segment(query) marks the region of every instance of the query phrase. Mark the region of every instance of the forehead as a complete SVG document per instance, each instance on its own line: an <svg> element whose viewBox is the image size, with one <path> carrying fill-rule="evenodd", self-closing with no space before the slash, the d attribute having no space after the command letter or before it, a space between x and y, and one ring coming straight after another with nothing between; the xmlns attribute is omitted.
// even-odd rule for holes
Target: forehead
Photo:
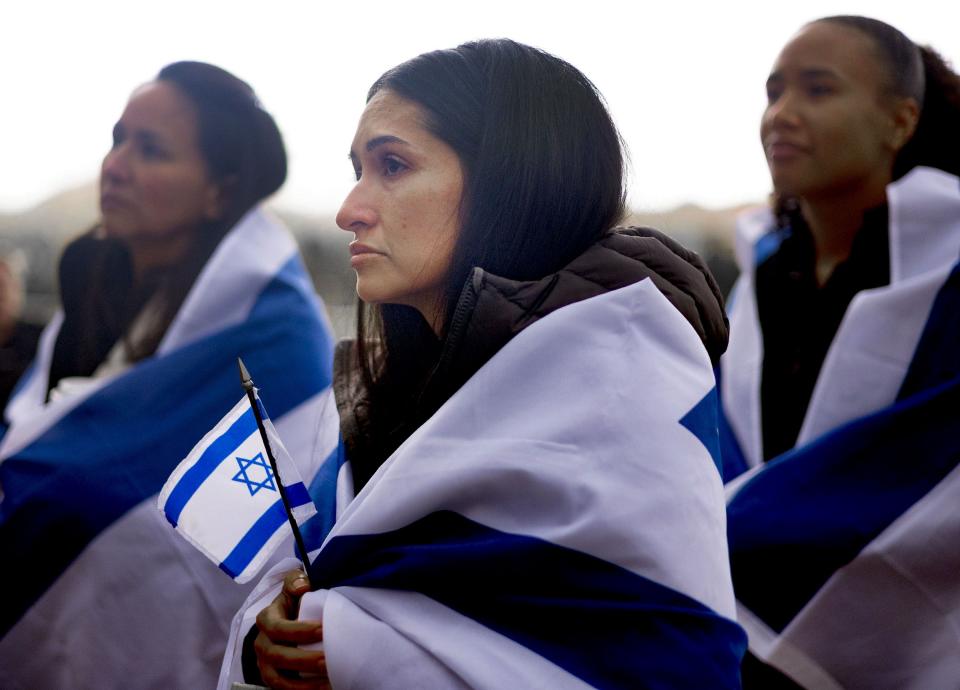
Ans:
<svg viewBox="0 0 960 690"><path fill-rule="evenodd" d="M189 100L174 85L161 81L155 81L143 85L133 92L121 117L120 123L130 129L148 129L156 132L187 137L191 139L196 138L197 118L195 110Z"/></svg>
<svg viewBox="0 0 960 690"><path fill-rule="evenodd" d="M388 90L380 90L368 102L361 116L354 142L355 147L364 145L368 140L381 136L396 136L410 143L423 142L435 139L426 127L426 117L424 111L417 103L401 97Z"/></svg>
<svg viewBox="0 0 960 690"><path fill-rule="evenodd" d="M884 77L877 51L869 37L855 28L828 22L816 22L801 29L783 48L773 67L773 74L788 77L800 72L823 71L852 82L867 85L880 84Z"/></svg>

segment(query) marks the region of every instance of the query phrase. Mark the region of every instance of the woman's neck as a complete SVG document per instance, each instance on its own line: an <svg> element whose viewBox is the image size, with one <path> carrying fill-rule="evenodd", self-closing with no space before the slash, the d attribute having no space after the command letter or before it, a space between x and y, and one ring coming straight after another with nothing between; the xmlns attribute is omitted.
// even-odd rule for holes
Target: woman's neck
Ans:
<svg viewBox="0 0 960 690"><path fill-rule="evenodd" d="M885 184L863 193L854 195L847 193L840 195L819 197L815 199L800 199L801 211L812 235L815 251L815 275L818 286L823 286L829 279L836 267L849 257L855 238L863 223L864 214L867 210L880 206L886 202Z"/></svg>
<svg viewBox="0 0 960 690"><path fill-rule="evenodd" d="M145 241L139 241L127 242L131 257L133 270L134 284L139 285L147 274L166 267L174 265L187 254L194 239L193 234L178 234L160 239L151 238Z"/></svg>

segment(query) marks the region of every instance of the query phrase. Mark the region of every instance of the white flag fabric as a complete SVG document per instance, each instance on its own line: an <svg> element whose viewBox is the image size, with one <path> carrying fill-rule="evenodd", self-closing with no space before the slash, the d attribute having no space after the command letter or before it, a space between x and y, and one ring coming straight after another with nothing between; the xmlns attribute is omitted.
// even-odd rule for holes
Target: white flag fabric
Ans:
<svg viewBox="0 0 960 690"><path fill-rule="evenodd" d="M325 653L333 687L580 688L694 687L737 688L744 636L736 622L726 547L723 490L718 468L715 382L709 357L695 331L648 279L630 286L565 307L525 329L495 355L383 464L342 515L310 568L312 585L322 588L303 597L301 616L323 620ZM257 612L275 593L277 568L262 582L235 619L219 688L239 679L240 645Z"/></svg>
<svg viewBox="0 0 960 690"><path fill-rule="evenodd" d="M300 475L272 425L259 398L254 394L271 448L265 446L252 406L247 395L198 443L172 473L158 495L158 508L179 533L239 583L247 582L261 569L278 546L290 536L291 528L281 492L285 493L291 512L299 525L318 513ZM274 456L280 477L275 476L269 458L270 451Z"/></svg>
<svg viewBox="0 0 960 690"><path fill-rule="evenodd" d="M763 337L757 320L753 269L779 240L768 214L742 228L739 258L744 269L731 309L731 345L721 363L723 410L730 429L723 451L728 484L728 534L740 622L748 632L750 653L806 688L956 688L960 681L960 383L960 178L938 170L918 167L887 188L889 214L890 284L858 293L851 302L824 360L795 449L762 463L759 395Z"/></svg>

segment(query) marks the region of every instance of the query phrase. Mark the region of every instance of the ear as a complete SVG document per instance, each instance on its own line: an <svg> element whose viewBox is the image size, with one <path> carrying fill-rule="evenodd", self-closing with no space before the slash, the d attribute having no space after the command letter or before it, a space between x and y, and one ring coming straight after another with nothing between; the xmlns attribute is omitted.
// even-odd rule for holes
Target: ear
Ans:
<svg viewBox="0 0 960 690"><path fill-rule="evenodd" d="M236 180L236 176L230 176L220 181L209 181L204 202L204 216L206 220L213 221L221 219L227 208L229 201L230 192Z"/></svg>
<svg viewBox="0 0 960 690"><path fill-rule="evenodd" d="M912 137L916 130L920 115L920 107L913 97L898 99L893 108L890 133L888 143L891 150L895 153L899 152Z"/></svg>

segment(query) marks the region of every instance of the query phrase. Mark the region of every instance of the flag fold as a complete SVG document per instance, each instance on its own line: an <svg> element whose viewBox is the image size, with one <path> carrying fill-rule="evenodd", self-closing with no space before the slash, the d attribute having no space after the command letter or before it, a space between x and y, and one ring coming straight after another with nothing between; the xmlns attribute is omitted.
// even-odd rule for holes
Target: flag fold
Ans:
<svg viewBox="0 0 960 690"><path fill-rule="evenodd" d="M322 588L303 597L301 616L324 621L324 651L333 687L737 688L744 636L736 622L726 547L722 482L713 454L718 443L711 359L690 324L647 279L633 285L559 309L523 330L492 358L382 465L340 518L309 570L313 585ZM240 642L260 609L273 595L274 570L235 619L220 687L238 679Z"/></svg>

